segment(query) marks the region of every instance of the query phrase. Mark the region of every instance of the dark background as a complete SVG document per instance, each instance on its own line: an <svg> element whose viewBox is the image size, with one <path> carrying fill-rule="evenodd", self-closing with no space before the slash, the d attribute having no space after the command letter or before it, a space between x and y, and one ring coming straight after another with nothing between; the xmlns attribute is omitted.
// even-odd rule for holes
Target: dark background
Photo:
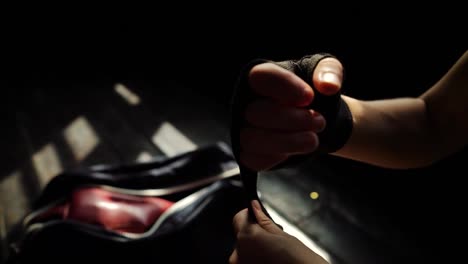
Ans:
<svg viewBox="0 0 468 264"><path fill-rule="evenodd" d="M7 19L1 34L3 49L0 63L3 74L1 88L3 101L1 107L5 124L15 123L15 110L28 105L32 87L37 84L50 93L66 94L62 84L105 83L121 81L137 81L155 88L145 91L148 96L164 93L168 86L160 85L168 80L176 80L184 87L170 104L175 108L184 109L186 102L200 97L214 105L220 120L229 118L229 101L240 69L250 60L260 58L276 60L295 59L318 52L330 52L343 62L346 75L343 92L353 97L366 100L419 95L437 81L466 49L466 45L454 15L448 14L447 24L440 24L441 14L418 20L410 14L403 14L406 19L395 13L386 19L357 8L348 10L354 15L339 21L340 14L318 17L312 11L310 17L302 14L292 17L266 12L246 14L234 11L227 5L210 10L200 6L193 10L189 7L169 12L164 9L153 7L148 14L125 12L106 12L107 16L101 18L100 13L68 16L65 11L58 17L25 15ZM406 171L387 170L337 158L324 158L323 163L333 168L333 177L320 180L335 187L339 193L356 200L359 208L390 219L390 223L404 232L414 233L416 237L425 238L427 229L422 227L430 219L431 228L446 231L444 239L458 230L456 213L461 209L461 186L457 185L460 175L467 175L463 164L466 154L462 152L429 168ZM81 86L79 92L83 94L99 94L99 85ZM4 158L8 167L16 161L7 153ZM447 194L442 199L434 198L433 194L441 191ZM4 140L11 136L6 128Z"/></svg>

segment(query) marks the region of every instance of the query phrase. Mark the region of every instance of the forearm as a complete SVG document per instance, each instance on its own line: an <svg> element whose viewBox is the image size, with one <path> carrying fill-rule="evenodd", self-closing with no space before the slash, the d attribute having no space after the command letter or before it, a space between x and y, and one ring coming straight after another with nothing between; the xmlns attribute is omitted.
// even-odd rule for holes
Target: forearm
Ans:
<svg viewBox="0 0 468 264"><path fill-rule="evenodd" d="M352 159L379 166L391 168L409 168L425 166L437 159L437 153L434 149L437 142L432 138L432 134L427 132L429 124L426 114L426 106L424 100L417 98L405 98L370 101L360 101L349 97L343 96L352 113L353 119L353 131L351 136L347 143L344 147L334 154L343 157Z"/></svg>
<svg viewBox="0 0 468 264"><path fill-rule="evenodd" d="M392 168L410 168L426 166L447 156L464 147L468 142L468 106L466 102L468 98L468 50L460 58L439 81L425 93L418 98L407 98L373 101L366 102L343 96L352 113L354 126L351 137L343 148L334 154L340 156L380 166Z"/></svg>

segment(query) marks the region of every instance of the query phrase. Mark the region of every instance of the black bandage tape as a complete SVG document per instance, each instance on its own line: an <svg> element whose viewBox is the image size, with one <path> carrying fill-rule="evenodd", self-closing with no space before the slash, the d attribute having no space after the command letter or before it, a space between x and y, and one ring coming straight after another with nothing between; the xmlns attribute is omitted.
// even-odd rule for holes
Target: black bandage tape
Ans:
<svg viewBox="0 0 468 264"><path fill-rule="evenodd" d="M257 172L250 169L243 165L240 159L240 131L242 127L248 126L247 122L245 119L245 110L248 104L260 97L254 93L249 84L248 79L250 70L256 65L263 63L269 62L271 61L259 59L251 62L245 66L241 73L234 91L231 108L231 127L230 129L231 145L233 152L239 166L241 179L247 200L249 201L248 206L249 219L254 222L256 222L256 218L253 212L250 201L254 200L258 200L264 213L271 218L258 197L257 188L257 179L258 177Z"/></svg>

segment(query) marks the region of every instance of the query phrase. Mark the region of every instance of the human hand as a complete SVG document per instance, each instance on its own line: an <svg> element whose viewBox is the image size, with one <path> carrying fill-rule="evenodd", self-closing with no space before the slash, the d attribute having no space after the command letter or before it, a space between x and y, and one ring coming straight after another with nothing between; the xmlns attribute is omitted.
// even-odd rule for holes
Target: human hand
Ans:
<svg viewBox="0 0 468 264"><path fill-rule="evenodd" d="M258 201L252 201L252 207L258 223L254 223L248 219L248 215L247 208L236 214L233 220L234 229L237 236L237 244L229 260L230 264L269 263L284 263L293 264L297 263L324 264L328 264L323 258L311 250L296 238L288 234L279 228L271 219L266 216L260 208Z"/></svg>
<svg viewBox="0 0 468 264"><path fill-rule="evenodd" d="M291 155L311 153L316 150L319 144L317 133L325 129L326 123L322 115L312 109L305 109L314 99L314 91L308 84L295 74L272 63L263 63L252 68L249 73L249 84L252 90L261 97L248 105L245 112L245 117L251 126L243 128L240 133L240 160L245 166L257 171L269 169L284 161ZM341 88L343 77L343 66L337 59L329 57L321 60L310 77L314 86L319 93L326 95L336 94Z"/></svg>

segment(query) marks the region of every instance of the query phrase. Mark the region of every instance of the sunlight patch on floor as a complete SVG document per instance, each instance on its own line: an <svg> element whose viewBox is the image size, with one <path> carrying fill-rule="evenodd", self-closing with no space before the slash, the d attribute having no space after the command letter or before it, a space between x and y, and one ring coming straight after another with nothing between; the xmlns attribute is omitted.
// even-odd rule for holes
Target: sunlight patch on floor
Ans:
<svg viewBox="0 0 468 264"><path fill-rule="evenodd" d="M63 133L65 140L69 146L73 154L76 161L80 161L90 154L99 143L99 138L87 119L81 116L71 122L65 129Z"/></svg>
<svg viewBox="0 0 468 264"><path fill-rule="evenodd" d="M42 188L54 177L63 171L63 168L59 157L55 147L52 143L48 143L33 155L32 160L33 166L38 177L39 182Z"/></svg>
<svg viewBox="0 0 468 264"><path fill-rule="evenodd" d="M21 220L28 211L29 209L29 203L27 198L28 196L24 187L22 180L22 173L18 171L15 171L0 181L0 202L4 205L8 205L7 207L3 207L3 212L2 212L4 219L3 227L0 228L5 228L5 226L11 226Z"/></svg>
<svg viewBox="0 0 468 264"><path fill-rule="evenodd" d="M172 124L168 122L163 122L160 126L154 133L152 137L152 141L166 156L171 157L175 156L182 153L195 150L198 146L193 142Z"/></svg>
<svg viewBox="0 0 468 264"><path fill-rule="evenodd" d="M130 105L134 106L140 104L141 100L139 96L128 88L128 87L121 83L118 83L114 85L114 91L125 101Z"/></svg>

